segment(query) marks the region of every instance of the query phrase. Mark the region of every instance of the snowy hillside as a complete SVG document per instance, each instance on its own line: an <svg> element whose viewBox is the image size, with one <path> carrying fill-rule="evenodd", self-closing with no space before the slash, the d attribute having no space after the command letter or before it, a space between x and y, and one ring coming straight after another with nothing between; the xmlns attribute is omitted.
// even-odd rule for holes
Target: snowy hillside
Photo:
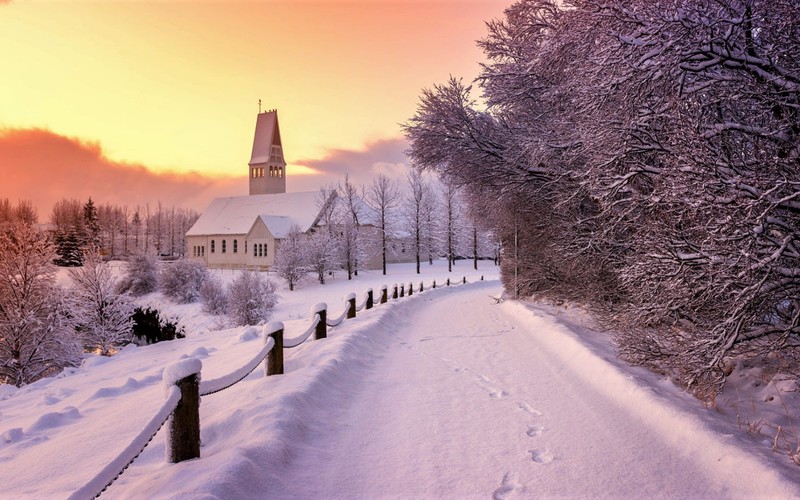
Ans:
<svg viewBox="0 0 800 500"><path fill-rule="evenodd" d="M766 380L754 387L753 369L736 368L738 399L723 395L718 410L710 410L656 375L618 363L606 335L589 331L578 311L493 300L501 294L495 266L485 261L476 273L468 262L459 262L451 277L466 275L470 285L429 291L373 308L329 331L329 339L309 342L286 352L286 374L266 378L260 368L232 388L203 398L201 405L201 460L167 464L163 429L128 470L102 496L112 498L438 497L585 496L711 497L800 496L797 468L786 455L772 452L773 436L765 425L797 414L796 391L765 402ZM91 357L79 369L20 388L0 386L0 485L6 498L65 498L86 483L125 447L164 402L163 368L188 356L201 360L203 380L215 379L239 368L263 347L263 340L250 328L218 329L221 320L201 313L199 305L171 305L156 293L142 299L185 325L188 338L144 347L128 347L112 358ZM332 317L344 310L343 295L356 291L360 303L367 288L419 280L411 265L396 265L387 277L370 271L349 282L339 275L324 287L307 280L293 293L283 288L274 319L285 322L287 339L300 334L310 325L310 306L324 300ZM731 401L738 402L739 420L763 418L762 434L740 430ZM447 278L446 266L423 266L425 284ZM219 272L224 281L234 278L235 271Z"/></svg>

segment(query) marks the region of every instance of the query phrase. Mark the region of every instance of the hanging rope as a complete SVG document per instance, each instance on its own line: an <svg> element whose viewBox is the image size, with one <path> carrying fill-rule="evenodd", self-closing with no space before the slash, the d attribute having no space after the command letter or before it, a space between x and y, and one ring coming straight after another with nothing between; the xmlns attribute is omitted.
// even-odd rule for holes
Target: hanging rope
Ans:
<svg viewBox="0 0 800 500"><path fill-rule="evenodd" d="M239 369L229 374L219 378L201 382L200 387L200 396L204 396L216 393L226 389L234 385L242 380L246 377L262 362L274 345L274 339L269 338L256 356L249 362Z"/></svg>
<svg viewBox="0 0 800 500"><path fill-rule="evenodd" d="M97 475L71 495L67 500L83 500L100 496L132 463L142 452L166 422L177 406L181 398L180 389L176 386L172 386L166 399L155 415L150 420L143 429L119 455L108 463Z"/></svg>
<svg viewBox="0 0 800 500"><path fill-rule="evenodd" d="M293 348L298 346L305 342L309 337L315 330L321 319L319 314L315 314L314 320L307 330L302 334L294 339L284 339L284 348Z"/></svg>

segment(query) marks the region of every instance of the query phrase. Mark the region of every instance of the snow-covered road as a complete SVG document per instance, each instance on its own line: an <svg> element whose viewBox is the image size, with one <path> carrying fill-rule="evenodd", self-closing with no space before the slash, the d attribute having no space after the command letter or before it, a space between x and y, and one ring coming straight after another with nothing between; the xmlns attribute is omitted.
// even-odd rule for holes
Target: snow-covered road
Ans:
<svg viewBox="0 0 800 500"><path fill-rule="evenodd" d="M423 298L385 334L385 356L364 375L360 384L333 414L330 426L310 431L295 461L285 472L290 474L265 495L304 498L467 498L556 497L664 497L677 498L791 495L770 473L739 462L721 445L721 456L714 456L715 450L693 454L694 446L682 446L675 436L664 437L657 431L670 432L663 417L657 422L648 422L647 408L628 406L596 389L600 384L586 383L591 373L575 373L575 368L553 352L552 336L545 342L539 334L565 327L516 305L495 304L489 295L500 295L497 285L480 285ZM745 471L728 470L732 460Z"/></svg>

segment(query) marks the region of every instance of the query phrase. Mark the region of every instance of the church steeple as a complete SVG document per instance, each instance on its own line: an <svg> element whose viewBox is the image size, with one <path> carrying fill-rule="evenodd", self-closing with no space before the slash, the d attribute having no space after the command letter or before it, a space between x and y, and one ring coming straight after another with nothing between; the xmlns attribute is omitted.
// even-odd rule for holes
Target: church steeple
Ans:
<svg viewBox="0 0 800 500"><path fill-rule="evenodd" d="M284 159L276 109L258 113L251 157L249 164L249 195L286 193L286 163Z"/></svg>

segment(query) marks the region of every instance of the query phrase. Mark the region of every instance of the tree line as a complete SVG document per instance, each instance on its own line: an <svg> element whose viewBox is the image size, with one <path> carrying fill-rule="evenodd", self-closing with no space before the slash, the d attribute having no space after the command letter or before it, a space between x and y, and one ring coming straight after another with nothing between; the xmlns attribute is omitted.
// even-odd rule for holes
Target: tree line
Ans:
<svg viewBox="0 0 800 500"><path fill-rule="evenodd" d="M315 275L320 284L324 284L327 275L342 269L350 280L361 270L378 263L385 275L388 260L415 262L418 275L422 262L431 263L441 257L447 258L449 270L457 259L470 258L477 270L477 259L498 259L499 245L493 231L465 211L460 192L455 186L441 183L435 178L415 171L409 174L404 185L399 181L379 174L369 185L356 186L347 175L341 183L321 187L317 199L317 208L320 214L320 220L312 231L306 234L298 227L293 227L282 241L276 256L274 270L287 281L291 289L309 273Z"/></svg>
<svg viewBox="0 0 800 500"><path fill-rule="evenodd" d="M194 210L166 206L160 201L152 206L148 204L134 206L106 204L97 205L90 197L86 202L65 198L55 203L46 222L53 237L57 253L57 264L63 266L76 266L82 263L82 250L91 247L98 248L106 259L125 259L136 253L151 253L166 257L180 257L186 254L186 241L185 234L200 215ZM8 198L0 198L0 227L6 227L11 224L20 223L35 224L40 222L38 212L29 200L21 200L14 204Z"/></svg>
<svg viewBox="0 0 800 500"><path fill-rule="evenodd" d="M502 18L487 23L488 34L479 43L488 60L475 84L481 92L481 103L475 101L472 87L455 78L423 91L417 112L405 126L415 167L436 173L465 192L470 212L498 231L503 243L502 280L510 295L580 302L593 312L601 324L613 330L621 355L630 362L668 373L701 398L712 399L719 393L735 357L769 357L796 376L800 358L800 180L798 137L800 133L800 4L792 0L523 0L510 5Z"/></svg>

